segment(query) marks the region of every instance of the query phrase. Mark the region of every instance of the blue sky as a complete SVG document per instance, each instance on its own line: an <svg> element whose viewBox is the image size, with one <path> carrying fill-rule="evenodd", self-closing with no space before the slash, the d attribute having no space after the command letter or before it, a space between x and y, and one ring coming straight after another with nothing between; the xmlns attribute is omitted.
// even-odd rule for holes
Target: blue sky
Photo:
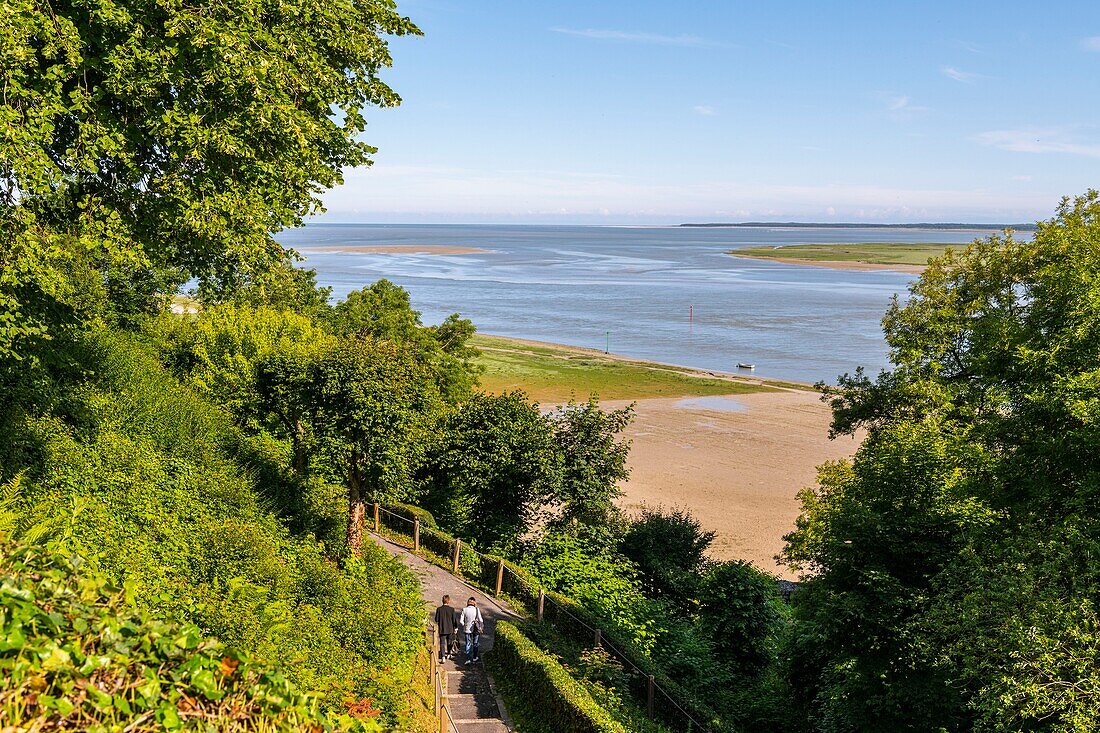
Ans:
<svg viewBox="0 0 1100 733"><path fill-rule="evenodd" d="M425 36L394 40L395 65L384 76L405 100L397 109L368 111L367 141L379 148L373 168L348 171L346 185L326 194L327 221L639 224L747 220L1016 222L1048 217L1060 197L1100 186L1100 2L627 2L404 0L398 8L421 26Z"/></svg>

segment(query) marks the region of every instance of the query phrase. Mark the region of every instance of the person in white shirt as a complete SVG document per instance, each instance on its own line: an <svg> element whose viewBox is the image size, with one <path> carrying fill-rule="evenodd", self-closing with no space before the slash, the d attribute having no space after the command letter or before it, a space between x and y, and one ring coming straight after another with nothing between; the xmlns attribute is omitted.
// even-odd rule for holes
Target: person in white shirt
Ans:
<svg viewBox="0 0 1100 733"><path fill-rule="evenodd" d="M463 629L465 640L465 665L480 661L479 646L480 636L484 629L484 621L475 597L470 597L467 602L459 617L459 626Z"/></svg>

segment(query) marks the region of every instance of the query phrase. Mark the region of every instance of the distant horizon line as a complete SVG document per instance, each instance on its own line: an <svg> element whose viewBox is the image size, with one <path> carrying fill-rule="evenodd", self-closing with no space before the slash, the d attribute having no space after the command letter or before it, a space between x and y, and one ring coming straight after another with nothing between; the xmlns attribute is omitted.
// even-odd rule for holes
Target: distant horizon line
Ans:
<svg viewBox="0 0 1100 733"><path fill-rule="evenodd" d="M480 222L443 222L437 221L421 222L347 221L305 221L301 226L427 226L432 227L465 226L559 227L630 228L775 228L867 229L996 230L1010 229L1031 231L1037 228L1036 223L1010 223L923 222L903 223L771 221L723 222L696 222L653 224L626 223L616 224L515 222L490 221ZM288 227L284 232L300 227Z"/></svg>

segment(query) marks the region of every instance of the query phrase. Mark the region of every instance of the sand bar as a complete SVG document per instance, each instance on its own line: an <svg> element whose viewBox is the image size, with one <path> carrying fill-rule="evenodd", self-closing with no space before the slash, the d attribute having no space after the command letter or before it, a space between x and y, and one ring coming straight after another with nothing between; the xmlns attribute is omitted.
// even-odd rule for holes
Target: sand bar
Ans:
<svg viewBox="0 0 1100 733"><path fill-rule="evenodd" d="M373 254L425 254L448 255L480 254L490 251L474 247L451 245L405 244L403 245L339 245L315 247L297 247L298 251L305 253L314 252L337 253Z"/></svg>

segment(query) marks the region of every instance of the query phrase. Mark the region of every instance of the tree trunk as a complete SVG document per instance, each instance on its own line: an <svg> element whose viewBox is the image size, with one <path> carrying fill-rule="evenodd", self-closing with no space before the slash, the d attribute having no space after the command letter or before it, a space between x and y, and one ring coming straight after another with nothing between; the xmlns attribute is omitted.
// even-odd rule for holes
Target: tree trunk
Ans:
<svg viewBox="0 0 1100 733"><path fill-rule="evenodd" d="M298 477L304 477L306 473L308 465L308 454L306 449L305 432L305 427L300 419L294 419L291 433L292 437L293 459L293 470Z"/></svg>
<svg viewBox="0 0 1100 733"><path fill-rule="evenodd" d="M348 489L349 509L347 531L347 543L350 553L354 556L360 555L363 537L363 523L365 508L361 492L361 479L356 465L353 464L350 468L348 476Z"/></svg>

